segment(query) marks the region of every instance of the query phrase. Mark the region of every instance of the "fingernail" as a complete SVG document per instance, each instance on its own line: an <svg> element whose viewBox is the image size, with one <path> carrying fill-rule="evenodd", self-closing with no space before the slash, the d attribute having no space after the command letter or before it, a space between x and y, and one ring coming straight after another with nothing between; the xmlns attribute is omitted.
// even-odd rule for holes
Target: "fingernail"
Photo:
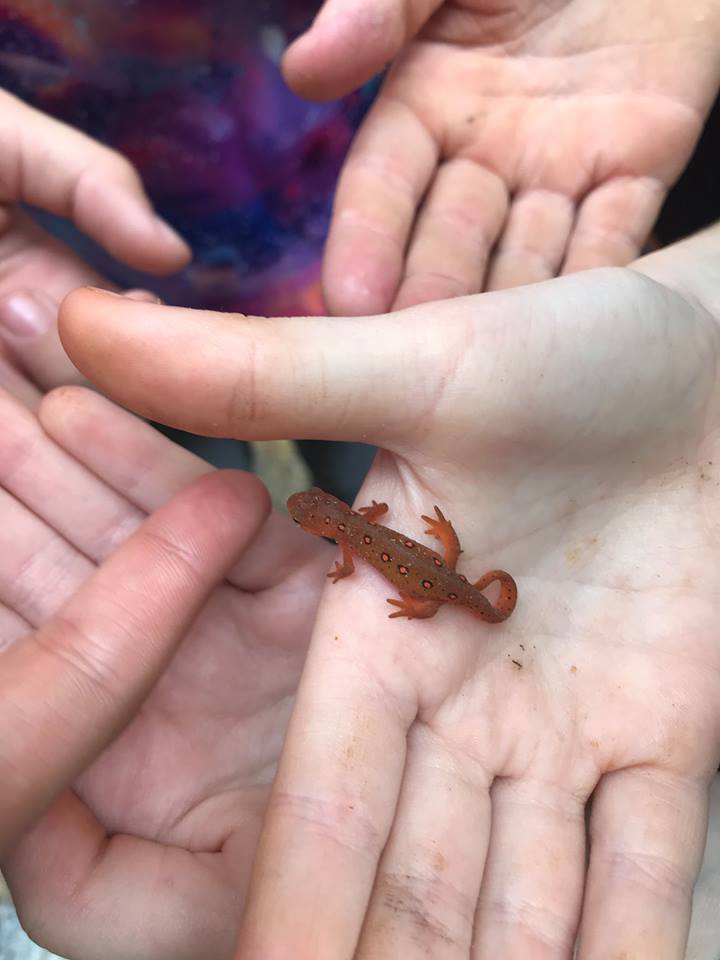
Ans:
<svg viewBox="0 0 720 960"><path fill-rule="evenodd" d="M152 292L142 288L132 288L123 291L123 296L127 299L136 301L147 302L155 304L162 304L162 299Z"/></svg>
<svg viewBox="0 0 720 960"><path fill-rule="evenodd" d="M91 285L86 285L84 289L88 290L92 292L114 297L122 297L122 295L118 292L103 288Z"/></svg>
<svg viewBox="0 0 720 960"><path fill-rule="evenodd" d="M57 307L47 295L31 291L18 291L0 299L0 327L9 334L15 337L30 338L42 335L49 330L57 315Z"/></svg>

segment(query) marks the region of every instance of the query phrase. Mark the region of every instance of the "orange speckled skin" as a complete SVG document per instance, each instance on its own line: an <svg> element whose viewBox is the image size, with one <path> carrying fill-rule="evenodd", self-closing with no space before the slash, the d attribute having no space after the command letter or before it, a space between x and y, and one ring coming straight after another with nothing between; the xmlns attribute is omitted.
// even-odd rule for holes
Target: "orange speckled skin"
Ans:
<svg viewBox="0 0 720 960"><path fill-rule="evenodd" d="M307 532L333 539L343 550L343 563L336 562L334 571L328 575L334 582L354 572L353 555L358 556L369 563L398 588L401 600L389 599L387 603L400 608L389 617L426 618L434 616L443 602L463 606L485 622L496 623L507 619L516 605L517 589L513 577L501 570L490 571L473 584L454 569L461 550L457 536L451 524L435 506L436 518L422 517L428 524L427 532L440 540L444 549L444 556L408 537L375 521L388 510L387 504L373 502L372 506L355 511L342 501L316 488L291 495L287 503L290 516ZM481 591L496 580L500 584L500 595L494 605Z"/></svg>

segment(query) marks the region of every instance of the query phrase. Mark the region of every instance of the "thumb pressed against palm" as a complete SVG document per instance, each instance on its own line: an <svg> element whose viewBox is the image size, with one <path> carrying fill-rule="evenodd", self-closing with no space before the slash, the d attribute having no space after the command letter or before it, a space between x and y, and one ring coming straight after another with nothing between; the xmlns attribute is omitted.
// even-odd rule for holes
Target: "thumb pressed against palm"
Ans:
<svg viewBox="0 0 720 960"><path fill-rule="evenodd" d="M142 303L88 290L75 291L61 305L60 332L65 349L78 368L112 398L143 416L194 432L247 439L306 438L365 441L391 450L455 462L460 443L466 459L473 453L487 463L489 450L508 463L511 452L526 470L525 455L540 443L553 448L572 440L575 451L585 435L577 436L578 424L594 423L586 439L593 457L605 455L604 443L616 443L615 418L634 401L637 416L626 422L626 443L633 442L691 395L678 395L678 383L698 382L698 372L710 362L704 326L682 321L687 305L664 288L632 271L603 269L522 288L424 305L383 317L262 319L209 313ZM664 376L670 363L674 376Z"/></svg>
<svg viewBox="0 0 720 960"><path fill-rule="evenodd" d="M433 383L436 376L431 368L424 379L416 377L416 369L424 369L426 343L408 343L408 317L400 314L389 317L340 320L325 318L285 318L272 320L138 303L96 291L79 290L67 297L60 308L59 326L62 343L75 364L108 395L141 415L202 434L251 439L298 437L382 442L409 429L418 412L412 406L422 399L423 383Z"/></svg>
<svg viewBox="0 0 720 960"><path fill-rule="evenodd" d="M228 571L267 516L267 497L258 481L248 474L229 473L204 475L151 517L73 596L56 618L3 652L0 709L3 729L14 731L0 746L0 851L4 850L78 775L120 731L153 686L213 587Z"/></svg>

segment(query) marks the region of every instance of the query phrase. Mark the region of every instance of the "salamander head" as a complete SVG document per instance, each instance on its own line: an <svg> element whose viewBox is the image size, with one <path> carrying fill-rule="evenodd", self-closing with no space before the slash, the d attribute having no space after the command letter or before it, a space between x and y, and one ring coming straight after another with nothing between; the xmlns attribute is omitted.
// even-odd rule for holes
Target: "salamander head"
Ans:
<svg viewBox="0 0 720 960"><path fill-rule="evenodd" d="M287 502L288 511L293 520L305 530L312 533L328 536L328 517L334 518L341 514L346 514L351 511L343 502L316 487L309 490L300 492L291 495Z"/></svg>

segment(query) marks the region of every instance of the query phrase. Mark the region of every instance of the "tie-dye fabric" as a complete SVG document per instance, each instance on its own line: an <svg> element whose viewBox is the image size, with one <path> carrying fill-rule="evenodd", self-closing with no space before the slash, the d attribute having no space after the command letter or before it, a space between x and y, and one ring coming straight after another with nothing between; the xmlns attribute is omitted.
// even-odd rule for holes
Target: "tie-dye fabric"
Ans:
<svg viewBox="0 0 720 960"><path fill-rule="evenodd" d="M181 232L194 249L194 261L180 277L150 283L168 302L273 315L323 312L318 277L335 180L353 132L372 97L372 86L337 103L313 104L297 98L284 86L278 66L282 50L309 22L318 5L300 0L205 0L16 0L0 0L0 85L121 151L137 165L158 211ZM121 286L149 281L112 263L86 241L74 235L72 244Z"/></svg>

